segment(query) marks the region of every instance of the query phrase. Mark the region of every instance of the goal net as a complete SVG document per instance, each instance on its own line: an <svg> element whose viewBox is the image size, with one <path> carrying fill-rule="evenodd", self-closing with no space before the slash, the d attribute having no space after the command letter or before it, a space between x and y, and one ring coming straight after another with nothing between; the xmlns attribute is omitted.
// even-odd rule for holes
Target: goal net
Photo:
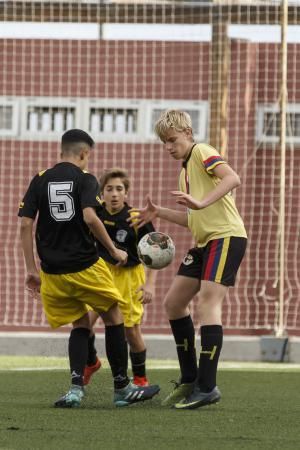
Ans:
<svg viewBox="0 0 300 450"><path fill-rule="evenodd" d="M241 177L242 185L234 194L249 235L249 245L235 287L231 289L224 303L223 320L227 333L274 333L278 324L279 298L279 249L280 153L281 33L281 9L278 1L209 1L205 2L175 1L51 1L0 2L0 159L0 230L1 236L0 259L1 269L0 330L42 330L48 327L40 303L31 299L24 287L25 269L19 241L18 205L31 179L37 172L54 164L59 158L59 142L63 131L72 128L82 128L92 135L97 144L88 169L98 177L105 168L120 166L128 170L132 181L129 203L134 206L142 206L148 193L156 203L172 208L177 207L170 195L171 190L177 189L180 166L164 152L153 131L153 126L161 111L170 108L184 109L191 114L197 141L211 143L221 152ZM290 334L298 334L300 327L299 235L300 225L300 40L299 35L300 5L290 1L288 20L288 82L285 207L284 329ZM167 332L169 327L162 305L163 298L185 253L194 244L188 230L158 220L156 228L171 235L176 245L176 260L172 265L158 273L155 301L146 307L143 329L147 332ZM196 297L191 308L197 320Z"/></svg>

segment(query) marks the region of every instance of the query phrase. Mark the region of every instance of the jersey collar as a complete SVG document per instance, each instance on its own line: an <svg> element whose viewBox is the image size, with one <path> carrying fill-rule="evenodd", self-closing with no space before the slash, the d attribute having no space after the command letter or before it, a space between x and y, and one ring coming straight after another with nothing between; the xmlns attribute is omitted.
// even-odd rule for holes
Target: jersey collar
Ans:
<svg viewBox="0 0 300 450"><path fill-rule="evenodd" d="M102 205L105 210L110 216L114 216L117 215L121 213L127 209L127 210L131 208L125 201L124 204L124 205L122 209L116 212L110 213L106 207L106 205L104 201L103 200Z"/></svg>
<svg viewBox="0 0 300 450"><path fill-rule="evenodd" d="M196 145L196 143L194 143L186 159L183 161L182 166L182 167L186 168L187 166L187 164L192 154L193 149Z"/></svg>

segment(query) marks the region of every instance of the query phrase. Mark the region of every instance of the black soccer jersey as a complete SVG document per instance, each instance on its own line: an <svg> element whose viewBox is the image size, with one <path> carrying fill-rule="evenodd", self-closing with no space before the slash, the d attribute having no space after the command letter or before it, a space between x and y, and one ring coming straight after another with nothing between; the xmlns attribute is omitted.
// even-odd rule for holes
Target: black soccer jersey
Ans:
<svg viewBox="0 0 300 450"><path fill-rule="evenodd" d="M74 164L67 162L62 162L49 169L39 173L33 178L20 206L19 215L35 219L38 212L36 232L36 239L37 249L41 262L42 271L52 274L60 274L77 272L85 269L94 264L99 258L94 239L83 219L83 214L82 210L86 207L99 207L99 186L96 178L92 175L83 171Z"/></svg>
<svg viewBox="0 0 300 450"><path fill-rule="evenodd" d="M138 229L129 226L129 223L125 220L130 217L129 210L132 208L125 203L124 209L114 214L110 214L106 209L104 204L96 209L98 217L102 220L109 235L117 248L124 250L128 253L128 259L125 267L132 267L141 264L137 254L137 245L140 239L146 234L155 230L151 222ZM117 263L110 255L104 246L99 242L97 242L98 246L99 254L104 260L114 265Z"/></svg>

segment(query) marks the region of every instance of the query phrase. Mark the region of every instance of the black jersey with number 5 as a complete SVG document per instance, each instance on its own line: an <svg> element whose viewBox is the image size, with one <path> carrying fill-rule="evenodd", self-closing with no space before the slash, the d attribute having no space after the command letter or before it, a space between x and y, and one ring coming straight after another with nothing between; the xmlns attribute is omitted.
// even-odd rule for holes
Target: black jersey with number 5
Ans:
<svg viewBox="0 0 300 450"><path fill-rule="evenodd" d="M83 219L83 208L99 206L99 186L96 178L68 161L57 164L53 167L37 174L32 180L23 200L20 205L19 216L28 217L34 219L38 213L36 232L36 242L38 254L40 258L42 270L47 273L54 274L72 273L86 269L97 261L99 257L96 250L95 241Z"/></svg>

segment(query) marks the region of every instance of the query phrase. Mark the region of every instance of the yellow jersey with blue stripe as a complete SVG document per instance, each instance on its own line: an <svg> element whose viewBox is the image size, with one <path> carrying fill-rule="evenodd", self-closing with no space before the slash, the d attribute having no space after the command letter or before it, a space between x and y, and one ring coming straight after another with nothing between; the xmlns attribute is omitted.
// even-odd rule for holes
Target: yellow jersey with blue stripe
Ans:
<svg viewBox="0 0 300 450"><path fill-rule="evenodd" d="M209 241L216 239L229 237L231 236L248 238L243 221L238 211L231 193L229 193L211 205L201 210L188 210L188 226L196 240L197 246L202 247L206 246ZM189 194L194 198L200 201L211 191L215 188L220 181L213 173L213 169L220 164L226 164L226 162L214 148L207 144L202 143L194 145L188 158L183 164L179 179L179 189Z"/></svg>

